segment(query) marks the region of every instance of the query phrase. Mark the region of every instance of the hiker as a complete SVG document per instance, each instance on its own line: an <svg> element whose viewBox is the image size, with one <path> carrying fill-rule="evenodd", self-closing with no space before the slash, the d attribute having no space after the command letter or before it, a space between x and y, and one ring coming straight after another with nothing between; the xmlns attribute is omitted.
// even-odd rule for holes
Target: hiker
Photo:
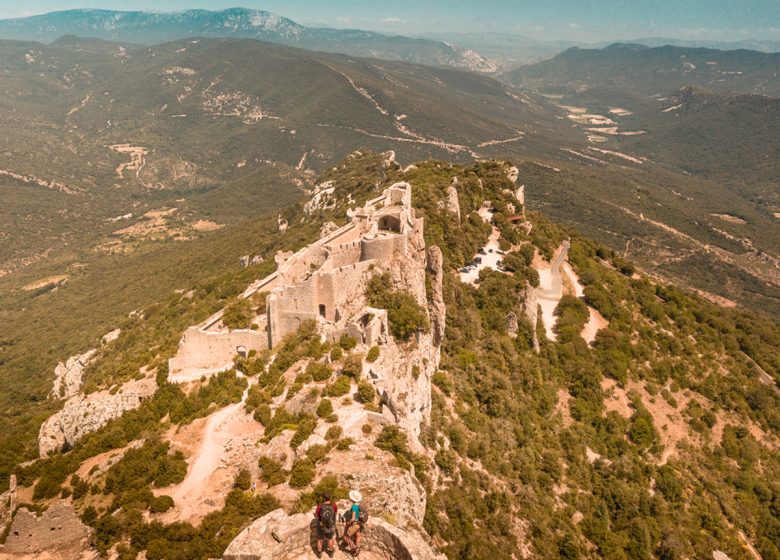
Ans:
<svg viewBox="0 0 780 560"><path fill-rule="evenodd" d="M317 507L315 513L317 524L317 554L321 555L324 544L328 553L332 555L335 551L337 505L331 501L330 494L326 492L322 494L322 501Z"/></svg>
<svg viewBox="0 0 780 560"><path fill-rule="evenodd" d="M358 556L360 552L360 547L362 534L367 517L367 512L359 505L362 501L362 494L357 490L350 490L349 497L352 502L350 509L345 513L344 518L346 524L343 537L344 548L353 556Z"/></svg>

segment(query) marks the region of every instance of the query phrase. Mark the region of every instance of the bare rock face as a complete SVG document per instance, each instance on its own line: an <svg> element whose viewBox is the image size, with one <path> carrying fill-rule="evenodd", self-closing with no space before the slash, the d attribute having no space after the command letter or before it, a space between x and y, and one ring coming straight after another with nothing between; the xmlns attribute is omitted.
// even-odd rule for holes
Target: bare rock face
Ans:
<svg viewBox="0 0 780 560"><path fill-rule="evenodd" d="M283 218L280 214L277 219L278 229L278 230L280 234L284 233L287 229L288 228L288 224L287 220Z"/></svg>
<svg viewBox="0 0 780 560"><path fill-rule="evenodd" d="M90 529L81 522L70 504L63 502L58 502L38 517L23 507L18 510L11 525L6 542L2 549L3 553L14 555L41 555L48 553L50 557L69 558L80 558L89 548L88 541L90 534Z"/></svg>
<svg viewBox="0 0 780 560"><path fill-rule="evenodd" d="M320 237L325 237L329 235L339 229L338 225L331 221L328 221L323 224L320 230Z"/></svg>
<svg viewBox="0 0 780 560"><path fill-rule="evenodd" d="M60 362L55 368L55 378L51 394L56 398L63 398L67 399L76 395L81 388L84 369L90 362L98 350L92 349L84 353L72 356L65 362Z"/></svg>
<svg viewBox="0 0 780 560"><path fill-rule="evenodd" d="M526 280L526 286L524 291L523 312L531 324L533 335L533 345L534 349L537 353L540 352L540 346L536 329L538 318L538 302L536 290Z"/></svg>
<svg viewBox="0 0 780 560"><path fill-rule="evenodd" d="M432 289L431 298L429 304L429 311L434 338L434 344L439 347L443 341L446 319L446 307L443 296L443 256L439 247L435 246L428 247L427 260L427 266L432 278Z"/></svg>
<svg viewBox="0 0 780 560"><path fill-rule="evenodd" d="M127 411L138 408L143 400L151 396L156 391L156 384L153 378L128 382L113 394L107 390L85 395L77 395L68 400L62 410L49 418L41 427L39 433L39 456L44 457L58 450L70 448L86 434L96 431L110 420L118 417Z"/></svg>
<svg viewBox="0 0 780 560"><path fill-rule="evenodd" d="M510 337L515 338L517 337L518 328L518 318L514 312L509 312L507 315L506 325L507 333Z"/></svg>
<svg viewBox="0 0 780 560"><path fill-rule="evenodd" d="M519 203L521 207L524 207L525 203L525 185L521 185L515 192L515 197L518 203Z"/></svg>
<svg viewBox="0 0 780 560"><path fill-rule="evenodd" d="M446 210L450 213L457 217L459 222L461 218L461 214L458 195L457 189L452 185L446 188L447 198L445 206Z"/></svg>
<svg viewBox="0 0 780 560"><path fill-rule="evenodd" d="M223 556L223 560L295 560L306 557L313 552L312 542L316 542L316 527L312 514L299 514L288 516L282 509L278 509L256 520L233 540L227 548ZM362 544L362 555L374 559L421 560L444 560L443 556L435 553L421 535L415 531L406 531L392 525L377 517L371 517L366 526Z"/></svg>

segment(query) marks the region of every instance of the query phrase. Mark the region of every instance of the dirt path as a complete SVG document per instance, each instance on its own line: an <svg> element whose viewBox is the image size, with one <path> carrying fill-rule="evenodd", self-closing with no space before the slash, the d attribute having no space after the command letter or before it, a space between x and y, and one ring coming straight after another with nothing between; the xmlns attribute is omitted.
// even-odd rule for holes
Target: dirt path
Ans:
<svg viewBox="0 0 780 560"><path fill-rule="evenodd" d="M500 230L493 226L491 233L486 244L474 258L480 257L482 261L472 269L466 272L459 272L459 277L462 282L477 286L477 281L480 271L486 268L490 268L499 272L498 264L503 259L499 249ZM490 207L484 204L477 212L484 222L490 224L493 217Z"/></svg>
<svg viewBox="0 0 780 560"><path fill-rule="evenodd" d="M202 438L196 452L190 458L188 472L184 480L179 485L160 493L169 495L174 498L175 508L165 516L170 520L195 522L201 519L209 512L219 507L235 474L240 465L228 460L231 449L240 447L237 442L243 443L245 438L253 439L262 434L263 429L243 408L249 390L248 386L240 402L228 406L217 411L208 417L196 437Z"/></svg>
<svg viewBox="0 0 780 560"><path fill-rule="evenodd" d="M557 336L554 330L556 319L554 312L563 294L563 283L561 273L561 267L569 250L569 242L565 241L556 252L551 263L547 265L541 258L534 259L534 267L538 272L540 280L539 286L536 290L539 304L542 310L542 318L547 338L553 341L557 340Z"/></svg>

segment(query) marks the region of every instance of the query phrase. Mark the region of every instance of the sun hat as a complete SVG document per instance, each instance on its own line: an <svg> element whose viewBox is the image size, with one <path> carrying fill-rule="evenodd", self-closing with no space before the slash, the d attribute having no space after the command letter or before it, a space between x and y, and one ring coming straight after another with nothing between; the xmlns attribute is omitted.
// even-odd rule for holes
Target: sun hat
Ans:
<svg viewBox="0 0 780 560"><path fill-rule="evenodd" d="M352 502L356 503L360 503L362 500L362 494L357 490L351 490L349 493L349 497Z"/></svg>

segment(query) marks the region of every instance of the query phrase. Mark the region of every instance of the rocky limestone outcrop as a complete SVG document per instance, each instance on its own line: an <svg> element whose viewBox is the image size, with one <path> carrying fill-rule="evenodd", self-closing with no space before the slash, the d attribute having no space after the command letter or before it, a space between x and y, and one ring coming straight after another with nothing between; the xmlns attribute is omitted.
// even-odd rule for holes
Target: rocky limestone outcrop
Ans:
<svg viewBox="0 0 780 560"><path fill-rule="evenodd" d="M524 208L525 202L525 185L520 185L522 186L518 187L514 194L517 201L520 205L523 209Z"/></svg>
<svg viewBox="0 0 780 560"><path fill-rule="evenodd" d="M534 350L538 353L540 352L540 346L536 329L538 318L538 313L539 307L536 289L526 281L523 297L523 313L530 322L532 329L532 338Z"/></svg>
<svg viewBox="0 0 780 560"><path fill-rule="evenodd" d="M287 229L288 227L288 223L286 219L284 219L280 214L277 219L278 229L278 230L280 234L284 233Z"/></svg>
<svg viewBox="0 0 780 560"><path fill-rule="evenodd" d="M446 193L447 197L445 205L446 210L457 218L459 222L461 218L461 213L457 189L452 185L446 188Z"/></svg>
<svg viewBox="0 0 780 560"><path fill-rule="evenodd" d="M443 341L446 321L446 306L444 302L443 291L443 256L439 246L432 246L428 248L427 259L427 267L431 277L431 291L429 305L429 311L434 339L434 344L439 347Z"/></svg>
<svg viewBox="0 0 780 560"><path fill-rule="evenodd" d="M54 371L55 377L51 395L56 398L60 398L69 399L77 394L82 386L83 372L96 353L98 349L92 349L84 353L72 356L64 362L59 362Z"/></svg>
<svg viewBox="0 0 780 560"><path fill-rule="evenodd" d="M313 550L312 545L316 540L315 534L316 528L313 516L309 514L299 514L288 516L282 509L278 509L256 520L236 537L227 548L223 556L223 560L296 560L305 556ZM446 558L436 553L419 533L400 529L377 517L371 517L366 525L362 543L363 554L372 558L382 558L398 560L442 560Z"/></svg>
<svg viewBox="0 0 780 560"><path fill-rule="evenodd" d="M130 410L138 408L143 401L155 392L156 386L154 379L147 378L126 383L117 392L101 391L86 395L80 394L69 399L62 410L52 416L41 426L38 439L40 456L44 457L58 450L70 448L86 434L96 431L110 420L118 417Z"/></svg>
<svg viewBox="0 0 780 560"><path fill-rule="evenodd" d="M241 268L246 268L246 267L262 263L264 260L262 256L258 255L253 256L247 255L243 255L239 260L239 264Z"/></svg>
<svg viewBox="0 0 780 560"><path fill-rule="evenodd" d="M329 235L339 229L338 225L331 221L328 221L323 224L320 230L320 238L325 237Z"/></svg>
<svg viewBox="0 0 780 560"><path fill-rule="evenodd" d="M68 558L80 558L89 548L90 529L82 523L70 504L60 501L48 509L39 517L23 507L18 510L9 531L7 539L2 548L2 553L13 555L29 555L34 557L48 553L49 557Z"/></svg>

